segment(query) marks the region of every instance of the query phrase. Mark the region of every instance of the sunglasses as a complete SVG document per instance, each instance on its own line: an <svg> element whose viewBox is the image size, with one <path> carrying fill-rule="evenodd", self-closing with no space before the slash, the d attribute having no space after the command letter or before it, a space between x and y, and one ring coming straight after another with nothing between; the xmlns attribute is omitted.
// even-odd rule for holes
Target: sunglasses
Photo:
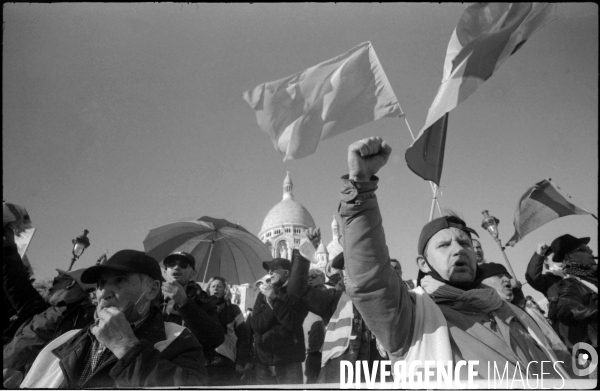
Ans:
<svg viewBox="0 0 600 391"><path fill-rule="evenodd" d="M319 277L319 274L311 274L313 275L309 275L308 278L310 280L315 279Z"/></svg>
<svg viewBox="0 0 600 391"><path fill-rule="evenodd" d="M168 268L173 268L177 265L181 267L182 269L186 269L189 265L189 263L187 261L179 259L174 259L176 260L169 260L165 262L165 266Z"/></svg>

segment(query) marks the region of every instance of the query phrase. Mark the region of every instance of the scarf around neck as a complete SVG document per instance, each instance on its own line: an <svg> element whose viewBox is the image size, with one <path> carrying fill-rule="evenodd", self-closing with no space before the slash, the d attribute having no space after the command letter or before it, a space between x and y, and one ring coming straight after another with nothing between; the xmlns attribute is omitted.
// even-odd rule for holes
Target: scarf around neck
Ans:
<svg viewBox="0 0 600 391"><path fill-rule="evenodd" d="M459 289L448 284L435 279L431 276L427 275L421 279L421 285L436 303L442 303L458 311L481 312L490 313L500 308L505 303L494 289L485 287L481 285L477 288L466 291Z"/></svg>

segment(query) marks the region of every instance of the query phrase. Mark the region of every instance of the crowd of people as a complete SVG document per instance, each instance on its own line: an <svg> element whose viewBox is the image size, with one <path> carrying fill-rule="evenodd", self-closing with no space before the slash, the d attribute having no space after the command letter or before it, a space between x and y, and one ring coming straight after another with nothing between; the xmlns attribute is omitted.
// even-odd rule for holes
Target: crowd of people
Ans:
<svg viewBox="0 0 600 391"><path fill-rule="evenodd" d="M5 388L84 388L273 385L314 383L335 384L349 380L341 378L341 362L362 362L371 369L383 360L411 362L478 360L478 378L491 378L490 368L508 368L509 373L521 372L521 377L539 377L560 379L597 378L597 369L582 377L580 369L592 364L584 360L574 369L571 358L572 348L583 342L597 349L597 259L587 245L591 239L562 235L548 245L540 244L529 262L525 278L532 288L542 293L549 302L546 312L530 297L523 294L521 282L501 264L486 261L477 233L460 218L451 214L434 219L422 227L416 250L419 273L416 279L403 280L402 263L389 255L377 198L377 173L386 163L392 149L382 139L374 137L358 141L349 147L347 175L343 177L339 214L342 219L343 251L335 257L324 271L313 267L309 255L293 248L290 259L276 258L262 263L267 275L254 285L260 292L253 307L243 311L231 301L231 289L224 277L213 276L204 289L196 280L196 259L186 252L176 252L159 261L140 251L123 249L96 266L70 271L60 270L45 298L35 289L16 249L12 222L3 222L3 278L5 317L3 332L3 380ZM321 239L318 229L305 231L306 242L315 248ZM394 382L393 376L378 372L377 382ZM468 376L466 367L460 368L460 379ZM545 367L539 363L551 361L554 365Z"/></svg>

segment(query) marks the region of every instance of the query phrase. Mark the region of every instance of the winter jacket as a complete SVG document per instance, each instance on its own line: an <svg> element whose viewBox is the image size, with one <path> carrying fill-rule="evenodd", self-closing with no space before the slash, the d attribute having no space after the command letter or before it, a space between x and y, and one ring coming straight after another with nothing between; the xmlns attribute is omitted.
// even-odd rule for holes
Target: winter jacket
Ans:
<svg viewBox="0 0 600 391"><path fill-rule="evenodd" d="M536 251L530 260L525 274L526 280L530 285L531 287L540 292L546 297L548 296L547 292L550 287L562 280L562 278L550 272L543 273L543 264L545 257L540 255Z"/></svg>
<svg viewBox="0 0 600 391"><path fill-rule="evenodd" d="M225 338L226 327L220 322L216 307L208 294L202 290L198 284L194 282L190 282L186 288L186 292L189 299L182 308L175 304L170 300L167 300L167 304L163 309L163 317L166 322L172 322L187 327L193 334L203 347L205 353L213 350L224 342Z"/></svg>
<svg viewBox="0 0 600 391"><path fill-rule="evenodd" d="M293 254L293 261L288 290L289 294L300 298L307 307L308 311L322 317L327 324L335 311L342 294L342 290L332 289L320 289L309 286L307 280L310 261L301 256L296 249ZM364 360L383 359L378 352L371 332L366 325L357 309L353 305L353 318L350 341L346 350L342 355L328 361L319 374L318 383L340 383L340 361L346 361L354 362L358 360Z"/></svg>
<svg viewBox="0 0 600 391"><path fill-rule="evenodd" d="M52 340L68 331L75 329L80 329L92 323L94 319L95 306L89 299L85 299L62 306L52 306L44 311L34 316L30 322L24 324L17 332L12 340L3 347L3 368L8 368L19 371L25 374L41 350Z"/></svg>
<svg viewBox="0 0 600 391"><path fill-rule="evenodd" d="M219 321L223 329L226 330L224 341L211 351L205 350L205 355L209 364L215 361L220 361L219 358L225 358L234 363L243 367L251 361L252 335L245 323L244 317L239 307L228 301L223 301L216 304Z"/></svg>
<svg viewBox="0 0 600 391"><path fill-rule="evenodd" d="M16 319L12 321L7 325L3 325L3 334L2 339L3 345L7 344L14 336L17 330L25 323L31 320L34 315L46 310L49 306L31 283L28 272L22 261L17 249L16 244L12 244L3 247L3 286L6 305L6 298L16 312Z"/></svg>
<svg viewBox="0 0 600 391"><path fill-rule="evenodd" d="M96 369L88 380L80 387L78 383L84 369L89 350L93 342L89 326L84 328L58 347L54 347L51 352L43 349L20 387L31 387L32 382L37 387L47 388L50 381L58 384L58 388L76 389L81 388L121 388L206 386L208 381L202 346L188 329L173 325L179 332L166 335L166 326L170 323L164 323L160 310L152 306L151 313L141 326L133 331L140 341L119 360L114 356ZM47 363L48 369L57 368L57 359L60 370L57 377L50 369L46 372L41 368L37 368L38 361ZM43 375L36 382L39 374Z"/></svg>
<svg viewBox="0 0 600 391"><path fill-rule="evenodd" d="M257 358L263 364L270 366L293 363L302 363L305 358L305 349L304 332L302 326L308 311L302 301L289 295L285 286L274 290L276 297L273 301L273 309L268 303L263 293L259 294L254 305L252 317L252 327L254 331L254 340Z"/></svg>
<svg viewBox="0 0 600 391"><path fill-rule="evenodd" d="M555 330L563 338L563 342L570 348L575 344L579 342L585 342L595 347L597 346L598 302L598 293L594 292L583 283L576 278L572 277L568 277L563 279L548 290L549 310L549 317Z"/></svg>

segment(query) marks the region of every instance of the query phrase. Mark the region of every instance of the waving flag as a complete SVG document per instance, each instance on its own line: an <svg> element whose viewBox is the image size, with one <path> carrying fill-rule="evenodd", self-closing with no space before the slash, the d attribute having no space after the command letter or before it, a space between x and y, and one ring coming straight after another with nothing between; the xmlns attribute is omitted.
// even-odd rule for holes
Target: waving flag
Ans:
<svg viewBox="0 0 600 391"><path fill-rule="evenodd" d="M432 181L439 186L442 172L448 119L449 113L447 113L421 134L407 150L405 154L405 158L409 168L417 175L426 180Z"/></svg>
<svg viewBox="0 0 600 391"><path fill-rule="evenodd" d="M416 147L423 136L443 146L442 135L435 136L435 133L440 131L439 120L446 114L467 98L499 68L501 64L519 49L533 33L555 18L555 5L544 3L477 3L467 7L451 37L448 47L444 66L442 83L428 113L425 125L405 155L409 168L425 179L430 179L420 173L418 166L430 166L430 162L418 161L419 156L426 156L410 149ZM443 161L443 152L437 154L441 157L437 171L432 166L428 169L441 173ZM410 159L409 154L414 155Z"/></svg>
<svg viewBox="0 0 600 391"><path fill-rule="evenodd" d="M585 215L591 213L570 203L558 190L556 186L549 180L545 179L527 190L524 195L520 199L515 212L514 221L515 232L512 238L507 242L507 246L513 246L526 235L534 230L555 219L569 215Z"/></svg>
<svg viewBox="0 0 600 391"><path fill-rule="evenodd" d="M315 152L320 141L334 136L380 118L403 115L401 108L370 42L365 42L341 55L288 77L276 81L264 83L244 93L243 97L256 112L256 117L259 125L270 137L276 150L285 154L284 161L305 157Z"/></svg>

